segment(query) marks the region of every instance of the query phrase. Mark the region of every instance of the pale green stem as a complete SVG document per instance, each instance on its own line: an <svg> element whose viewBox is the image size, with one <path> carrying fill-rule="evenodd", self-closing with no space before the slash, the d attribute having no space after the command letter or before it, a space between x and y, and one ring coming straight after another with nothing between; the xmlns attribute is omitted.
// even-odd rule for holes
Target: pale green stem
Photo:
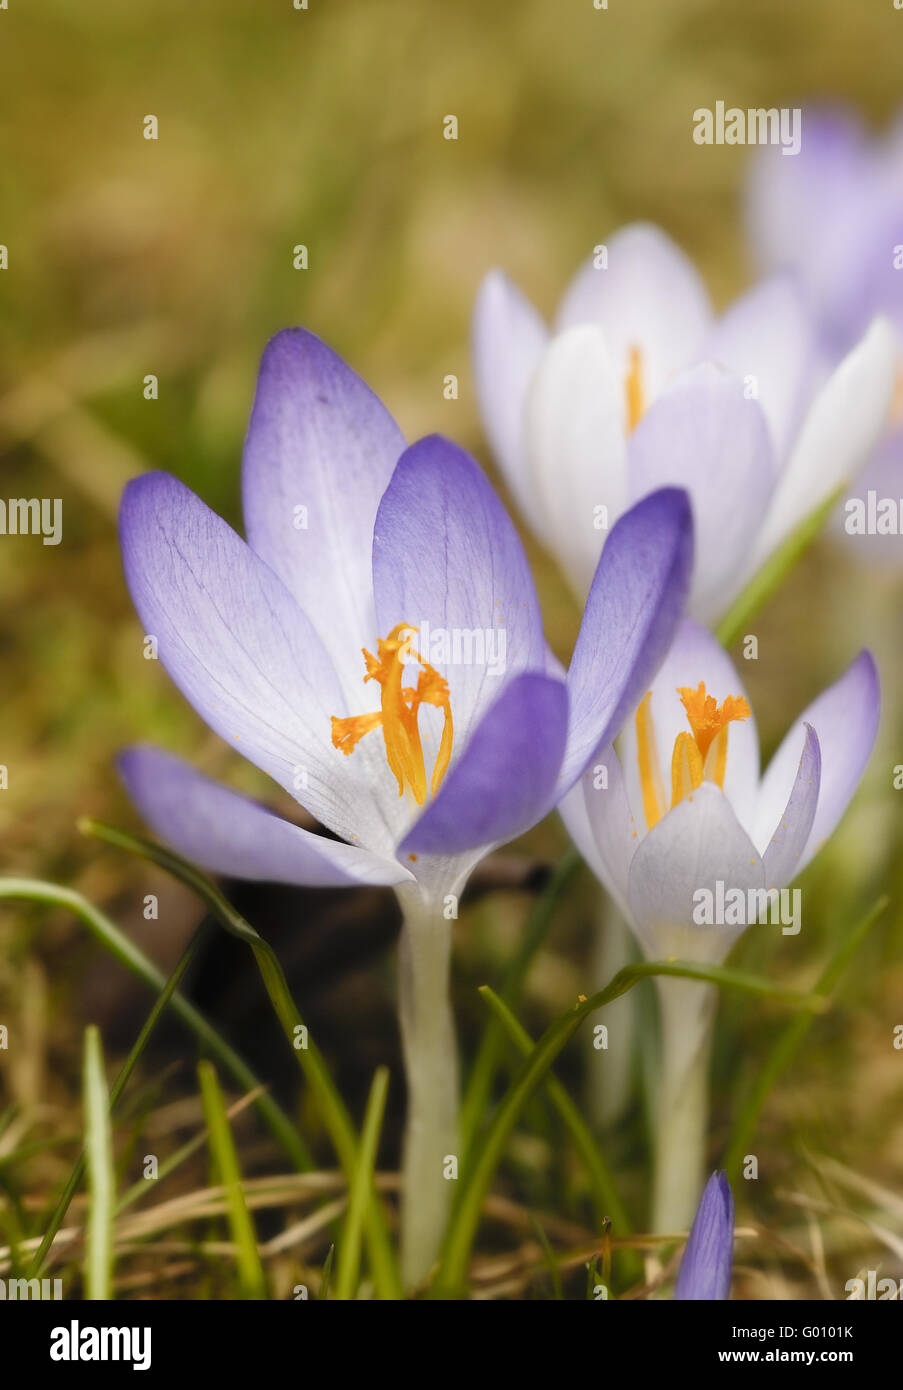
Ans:
<svg viewBox="0 0 903 1390"><path fill-rule="evenodd" d="M407 1287L424 1281L434 1264L445 1229L456 1176L458 1095L456 1043L449 988L452 921L445 920L440 905L425 901L418 888L404 886L397 891L404 916L400 945L399 978L399 1012L407 1085L407 1112L402 1171L401 1241L402 1276Z"/></svg>
<svg viewBox="0 0 903 1390"><path fill-rule="evenodd" d="M587 1105L591 1125L597 1130L607 1130L617 1122L631 1098L631 1086L636 1036L636 1000L630 991L600 1010L593 1027L584 1032L587 1060ZM619 910L607 895L600 892L597 899L597 921L591 949L591 980L605 982L614 977L622 968L636 960L638 954L632 933ZM607 1028L606 1048L599 1048L596 1027L599 1023Z"/></svg>
<svg viewBox="0 0 903 1390"><path fill-rule="evenodd" d="M661 1065L657 1109L657 1123L652 1220L652 1233L667 1234L689 1230L703 1188L709 1104L709 1068L716 997L714 986L682 978L661 978L657 981L660 1005L661 1031Z"/></svg>

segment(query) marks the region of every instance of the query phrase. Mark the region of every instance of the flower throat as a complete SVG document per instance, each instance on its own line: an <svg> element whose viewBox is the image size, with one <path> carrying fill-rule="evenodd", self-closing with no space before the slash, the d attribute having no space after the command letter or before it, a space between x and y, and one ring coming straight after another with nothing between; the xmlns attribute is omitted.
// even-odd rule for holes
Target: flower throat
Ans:
<svg viewBox="0 0 903 1390"><path fill-rule="evenodd" d="M697 689L682 687L677 689L692 732L679 732L673 747L671 771L672 789L670 810L708 779L723 789L727 758L729 726L731 722L746 720L751 712L744 697L728 695L720 706L714 697L706 694L705 683L701 681ZM659 765L651 707L652 691L646 694L636 713L637 749L644 813L648 829L652 829L668 809Z"/></svg>
<svg viewBox="0 0 903 1390"><path fill-rule="evenodd" d="M425 662L411 644L416 632L410 625L402 623L393 628L386 639L378 639L376 656L363 648L366 671L363 681L375 680L381 686L381 707L379 711L346 717L332 716L332 744L348 757L362 737L377 727L382 727L387 763L397 782L399 796L409 793L418 805L423 805L427 797L427 777L418 721L420 705L425 704L444 709L444 723L440 744L429 783L429 795L436 795L449 766L453 740L453 723L447 681L431 666ZM416 688L402 685L404 669L407 664L420 665Z"/></svg>

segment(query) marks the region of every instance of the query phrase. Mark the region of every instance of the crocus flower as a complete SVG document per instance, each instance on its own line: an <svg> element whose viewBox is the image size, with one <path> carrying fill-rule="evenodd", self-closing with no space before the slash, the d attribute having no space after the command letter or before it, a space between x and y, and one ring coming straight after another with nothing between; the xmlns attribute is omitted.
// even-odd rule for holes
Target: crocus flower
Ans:
<svg viewBox="0 0 903 1390"><path fill-rule="evenodd" d="M648 959L677 958L720 965L747 926L790 907L765 891L786 889L832 833L859 783L878 730L879 685L872 657L862 652L840 679L821 694L794 723L761 777L756 723L742 684L728 656L709 632L687 619L649 690L624 728L619 753L604 748L561 806L564 821L587 862L620 907ZM664 977L658 980L662 1037L657 1170L653 1217L656 1230L669 1231L688 1225L700 1183L707 1104L707 1066L715 999L714 987L695 980ZM783 930L800 930L797 919Z"/></svg>
<svg viewBox="0 0 903 1390"><path fill-rule="evenodd" d="M529 567L513 525L476 463L454 445L434 435L409 447L379 400L331 350L308 332L278 334L265 351L243 459L244 541L185 486L162 472L129 483L120 510L125 575L138 613L172 679L212 729L302 805L333 837L311 833L156 749L136 748L122 757L122 774L134 802L160 837L209 870L239 877L308 885L391 884L404 910L399 997L409 1102L402 1240L405 1273L413 1283L427 1274L442 1230L451 1184L442 1176L445 1157L456 1152L455 1047L448 995L450 933L458 896L477 860L542 817L580 773L606 730L611 738L673 639L688 584L692 546L689 506L683 492L663 489L621 520L600 563L567 679L552 671Z"/></svg>
<svg viewBox="0 0 903 1390"><path fill-rule="evenodd" d="M884 137L871 137L856 114L838 105L805 110L800 154L792 159L774 158L775 149L761 146L752 162L747 189L747 220L750 249L758 267L766 273L788 268L798 277L818 332L819 348L826 362L835 363L851 348L875 314L885 314L895 332L897 385L887 432L872 460L857 478L854 501L891 499L897 505L903 491L903 304L903 111ZM863 556L900 565L899 515L892 531L876 526L863 547L855 521L845 529Z"/></svg>
<svg viewBox="0 0 903 1390"><path fill-rule="evenodd" d="M775 548L865 462L879 437L891 398L894 348L891 329L879 319L828 376L825 372L803 296L793 278L783 274L758 285L715 320L704 288L690 261L662 231L641 223L612 236L604 266L591 259L567 289L551 332L519 290L500 271L488 275L479 292L474 315L474 364L479 401L489 441L524 517L558 561L580 600L587 590L610 522L650 490L669 484L684 486L691 495L697 543L690 611L707 624L721 615Z"/></svg>
<svg viewBox="0 0 903 1390"><path fill-rule="evenodd" d="M732 1192L725 1172L715 1171L707 1182L694 1219L677 1278L674 1297L678 1301L724 1301L729 1298L732 1268L734 1216Z"/></svg>
<svg viewBox="0 0 903 1390"><path fill-rule="evenodd" d="M854 112L840 106L807 108L803 118L800 154L791 159L781 158L775 147L759 146L751 163L746 202L750 249L759 269L765 273L790 267L799 278L828 356L835 360L851 348L876 314L886 314L903 342L903 278L898 251L903 239L903 112L885 137L872 137Z"/></svg>

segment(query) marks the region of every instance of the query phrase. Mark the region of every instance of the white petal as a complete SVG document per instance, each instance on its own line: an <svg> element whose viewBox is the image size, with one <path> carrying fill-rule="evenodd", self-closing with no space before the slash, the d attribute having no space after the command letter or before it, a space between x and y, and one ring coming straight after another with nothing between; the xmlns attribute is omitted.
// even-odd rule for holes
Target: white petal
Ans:
<svg viewBox="0 0 903 1390"><path fill-rule="evenodd" d="M805 727L805 740L795 779L785 808L763 855L768 887L781 888L790 883L799 871L804 850L810 835L818 803L821 777L821 760L818 736L808 723Z"/></svg>
<svg viewBox="0 0 903 1390"><path fill-rule="evenodd" d="M690 495L694 518L695 563L689 607L692 614L707 623L724 611L736 589L741 566L766 513L775 478L776 462L766 419L758 401L746 398L742 381L711 363L703 363L681 374L648 410L629 440L628 451L632 498L637 498L663 485L683 486Z"/></svg>
<svg viewBox="0 0 903 1390"><path fill-rule="evenodd" d="M600 519L612 525L624 508L627 500L626 449L621 421L622 400L604 335L597 326L583 325L557 336L544 354L529 389L526 414L528 463L534 496L543 516L543 535L582 600L589 588L606 533ZM607 508L607 516L597 510Z"/></svg>
<svg viewBox="0 0 903 1390"><path fill-rule="evenodd" d="M476 390L485 431L495 457L524 517L539 536L543 534L543 515L533 491L532 479L526 467L523 420L527 389L548 337L547 329L539 313L507 276L494 270L484 278L477 295L473 319L473 362Z"/></svg>
<svg viewBox="0 0 903 1390"><path fill-rule="evenodd" d="M842 676L810 704L786 735L762 778L753 836L757 844L767 844L790 797L806 736L806 725L811 725L818 737L821 757L821 774L818 802L812 827L798 864L798 872L804 868L838 824L859 783L874 744L880 713L880 695L876 668L869 652L861 653Z"/></svg>
<svg viewBox="0 0 903 1390"><path fill-rule="evenodd" d="M777 456L782 461L799 424L814 369L815 341L813 324L797 280L790 275L782 274L765 281L736 301L716 324L707 338L702 355L720 363L755 389L768 422Z"/></svg>
<svg viewBox="0 0 903 1390"><path fill-rule="evenodd" d="M595 852L588 862L614 899L622 913L629 919L628 884L630 864L639 842L640 826L633 816L628 801L621 767L613 748L609 747L600 752L575 789L581 795L583 820ZM562 805L562 816L578 846L584 852L579 837L581 827L578 811L571 818Z"/></svg>
<svg viewBox="0 0 903 1390"><path fill-rule="evenodd" d="M722 961L743 931L744 926L696 925L693 910L701 900L693 896L706 890L715 898L720 880L723 892L764 888L765 876L762 860L722 792L711 783L705 783L671 810L642 841L632 860L628 883L631 916L648 956L660 958L667 956L714 963Z"/></svg>
<svg viewBox="0 0 903 1390"><path fill-rule="evenodd" d="M893 331L885 319L877 319L860 342L839 365L814 400L773 495L771 505L750 557L749 574L761 565L771 552L802 522L866 462L879 439L884 426L893 391L897 347Z"/></svg>
<svg viewBox="0 0 903 1390"><path fill-rule="evenodd" d="M607 268L597 270L592 259L578 272L561 303L555 327L562 329L581 323L595 322L603 326L617 372L623 382L629 369L631 348L638 348L642 357L644 391L648 402L656 396L673 373L698 358L700 344L710 322L711 312L707 291L691 260L664 232L654 225L639 223L624 227L610 239Z"/></svg>

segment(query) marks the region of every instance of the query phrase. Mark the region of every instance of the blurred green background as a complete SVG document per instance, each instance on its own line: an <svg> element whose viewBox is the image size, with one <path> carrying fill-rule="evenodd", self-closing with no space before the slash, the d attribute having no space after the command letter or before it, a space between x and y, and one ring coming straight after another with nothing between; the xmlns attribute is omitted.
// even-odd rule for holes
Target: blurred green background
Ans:
<svg viewBox="0 0 903 1390"><path fill-rule="evenodd" d="M63 543L54 550L27 536L0 543L1 748L10 786L0 794L0 858L5 871L57 878L134 916L149 875L80 839L74 821L84 812L135 825L112 769L117 748L138 738L155 740L243 787L273 795L197 721L159 667L142 659L141 634L122 581L114 523L123 482L149 466L172 470L237 525L240 453L262 345L276 329L301 323L325 337L376 389L410 438L440 429L492 466L477 421L469 364L469 309L482 274L501 264L547 313L587 252L627 220L658 221L696 258L719 305L749 283L739 209L747 151L693 145L692 112L697 106L794 104L823 96L854 101L880 127L900 101L903 16L886 0L854 6L842 0L611 0L607 11L586 0L314 1L302 12L286 0L11 2L0 14L0 240L9 247L9 268L0 274L0 441L5 495L63 498ZM745 674L768 751L800 708L869 640L883 662L887 705L881 747L842 833L806 876L806 932L799 942L746 942L743 960L807 986L831 945L884 887L900 887L898 805L890 777L900 744L897 575L862 571L824 541L758 622L760 661ZM892 1025L903 1021L903 923L896 902L849 973L839 1007L817 1029L767 1111L768 1193L752 1197L753 1216L807 1229L799 1210L776 1195L802 1181L799 1144L832 1155L893 1190L903 1174L903 1054L892 1050ZM78 1057L58 1065L86 999L94 949L69 922L4 910L0 918L0 1017L20 1023L33 1045L4 1061L3 1079L14 1097L65 1114ZM532 985L538 1018L587 988L592 896L587 885L547 947ZM731 1003L717 1060L716 1144L736 1080L751 1076L782 1015ZM522 903L505 899L490 924L482 910L460 924L461 981L491 980L522 919ZM566 656L578 618L550 561L532 546L553 645ZM518 848L545 861L563 848L562 831L548 823ZM795 1266L768 1286L818 1290L818 1269ZM460 400L443 399L445 374L459 375ZM309 270L292 268L294 244L309 246ZM459 140L441 138L445 115L458 116ZM142 398L147 373L159 376L159 400ZM145 115L159 118L159 140L142 138Z"/></svg>

